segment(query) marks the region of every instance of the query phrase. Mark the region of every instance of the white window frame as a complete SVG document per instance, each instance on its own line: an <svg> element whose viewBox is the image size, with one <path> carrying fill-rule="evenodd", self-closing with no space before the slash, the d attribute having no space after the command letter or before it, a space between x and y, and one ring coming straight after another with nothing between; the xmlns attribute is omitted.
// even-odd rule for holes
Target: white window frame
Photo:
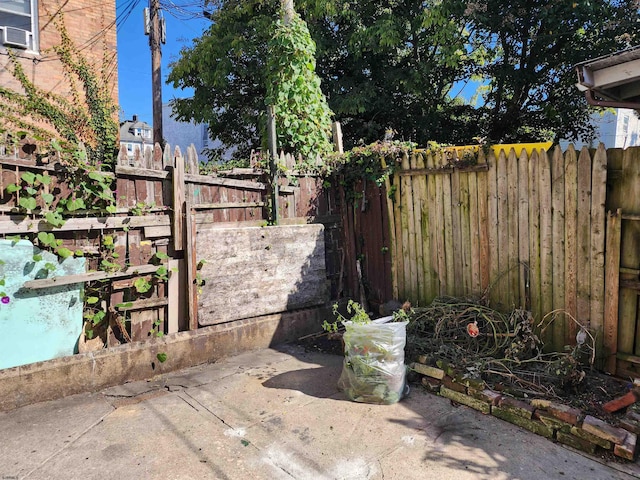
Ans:
<svg viewBox="0 0 640 480"><path fill-rule="evenodd" d="M24 49L28 52L37 52L39 48L38 29L38 0L0 0L0 48L21 48L10 44L4 45L5 31L6 27L18 28L10 25L8 21L10 17L19 18L29 18L30 27L29 31L23 28L20 29L28 31L28 46ZM19 12L16 5L13 9L11 4L23 4L29 2L30 13Z"/></svg>

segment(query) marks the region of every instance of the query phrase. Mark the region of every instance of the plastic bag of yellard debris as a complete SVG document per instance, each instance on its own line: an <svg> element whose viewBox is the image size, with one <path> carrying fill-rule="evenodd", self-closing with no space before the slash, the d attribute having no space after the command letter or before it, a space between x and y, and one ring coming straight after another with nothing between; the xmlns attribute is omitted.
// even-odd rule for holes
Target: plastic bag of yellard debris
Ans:
<svg viewBox="0 0 640 480"><path fill-rule="evenodd" d="M342 373L337 386L343 390L349 399L359 402L378 404L392 404L398 402L402 397L407 387L406 382L406 368L404 362L404 351L406 340L406 329L407 321L393 321L393 315L366 323L357 323L350 321L342 321L346 330L343 336L345 347L345 355Z"/></svg>

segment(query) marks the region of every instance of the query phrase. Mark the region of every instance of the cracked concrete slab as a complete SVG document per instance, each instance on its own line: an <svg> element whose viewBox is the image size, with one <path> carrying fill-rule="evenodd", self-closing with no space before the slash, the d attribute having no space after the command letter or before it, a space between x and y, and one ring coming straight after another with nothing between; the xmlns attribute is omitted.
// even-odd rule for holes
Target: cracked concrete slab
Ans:
<svg viewBox="0 0 640 480"><path fill-rule="evenodd" d="M59 455L64 456L65 449L79 438L98 424L115 409L98 394L73 396L63 399L28 406L8 412L0 413L0 430L2 437L0 444L0 478L11 477L22 478L46 463L49 459Z"/></svg>
<svg viewBox="0 0 640 480"><path fill-rule="evenodd" d="M80 395L17 409L0 415L0 428L6 439L0 443L0 476L33 479L121 480L126 479L316 480L499 479L539 480L556 478L608 480L640 478L630 467L631 476L620 471L620 465L606 465L502 421L416 389L400 403L388 406L360 404L348 401L336 386L342 363L341 357L306 352L294 346L279 351L267 350L246 353L213 364L164 375L149 382L138 382L107 390L97 395Z"/></svg>

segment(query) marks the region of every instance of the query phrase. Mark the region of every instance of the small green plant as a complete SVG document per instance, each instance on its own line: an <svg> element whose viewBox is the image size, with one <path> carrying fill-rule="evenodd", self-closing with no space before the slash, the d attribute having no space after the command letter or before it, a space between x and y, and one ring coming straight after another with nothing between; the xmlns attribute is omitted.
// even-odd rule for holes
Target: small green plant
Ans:
<svg viewBox="0 0 640 480"><path fill-rule="evenodd" d="M333 313L337 320L331 323L325 320L322 326L325 331L332 333L338 332L338 322L342 323L345 322L350 321L357 324L363 324L370 323L371 319L367 313L360 304L350 299L347 304L347 312L352 315L351 318L347 318L339 312L339 306L336 302L333 306Z"/></svg>
<svg viewBox="0 0 640 480"><path fill-rule="evenodd" d="M146 293L151 290L153 286L149 281L144 278L141 277L136 279L133 283L133 287L135 288L136 292L142 294Z"/></svg>
<svg viewBox="0 0 640 480"><path fill-rule="evenodd" d="M149 331L150 336L158 337L162 337L165 333L160 329L162 325L162 321L158 319L153 323L153 328Z"/></svg>
<svg viewBox="0 0 640 480"><path fill-rule="evenodd" d="M143 216L148 214L157 206L154 202L148 204L143 202L138 202L135 206L130 208L129 213L134 216Z"/></svg>

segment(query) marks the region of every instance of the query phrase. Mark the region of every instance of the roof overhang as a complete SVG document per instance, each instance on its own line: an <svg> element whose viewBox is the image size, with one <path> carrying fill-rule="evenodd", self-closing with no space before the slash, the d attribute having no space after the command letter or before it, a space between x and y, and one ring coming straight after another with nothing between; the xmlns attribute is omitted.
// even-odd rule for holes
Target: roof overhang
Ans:
<svg viewBox="0 0 640 480"><path fill-rule="evenodd" d="M640 45L619 52L580 63L576 67L578 78L577 89L584 91L588 102L593 105L607 107L627 108L640 110Z"/></svg>

